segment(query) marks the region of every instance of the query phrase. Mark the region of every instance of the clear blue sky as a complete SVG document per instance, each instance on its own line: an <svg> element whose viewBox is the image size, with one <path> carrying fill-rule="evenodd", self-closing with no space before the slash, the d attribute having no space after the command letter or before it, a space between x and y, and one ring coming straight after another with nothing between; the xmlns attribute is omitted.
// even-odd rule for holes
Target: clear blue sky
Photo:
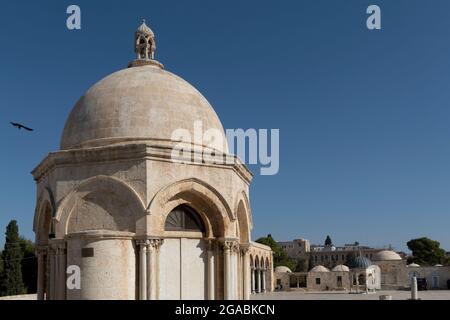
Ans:
<svg viewBox="0 0 450 320"><path fill-rule="evenodd" d="M440 241L443 247L450 251L450 2L445 0L346 1L236 1L65 1L0 1L0 140L1 146L0 169L0 245L6 224L17 218L22 234L33 239L32 224L35 202L35 185L30 172L50 151L57 150L64 122L76 100L93 84L112 72L125 67L133 57L133 32L144 17L157 35L157 58L171 71L181 76L198 88L214 106L225 128L280 128L280 173L274 177L256 176L250 191L254 218L254 238L270 233L279 241L303 237L322 243L328 233L337 245L355 241L376 246L390 244L404 251L406 241L414 237L427 236ZM66 7L76 3L82 8L82 31L68 31L65 26ZM366 27L366 7L371 4L380 5L382 12L382 31L369 31ZM37 129L32 133L18 131L10 126L9 121L18 121Z"/></svg>

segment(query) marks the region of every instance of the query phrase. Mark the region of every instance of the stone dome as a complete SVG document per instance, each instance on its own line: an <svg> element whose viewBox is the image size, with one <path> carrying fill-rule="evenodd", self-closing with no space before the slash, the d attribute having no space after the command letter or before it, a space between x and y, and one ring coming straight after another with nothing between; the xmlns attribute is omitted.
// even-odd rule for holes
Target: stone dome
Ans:
<svg viewBox="0 0 450 320"><path fill-rule="evenodd" d="M348 272L350 271L349 267L348 267L345 265L339 265L335 266L332 270L332 271L337 272Z"/></svg>
<svg viewBox="0 0 450 320"><path fill-rule="evenodd" d="M331 271L327 268L321 265L319 265L314 267L309 271L312 272L329 272Z"/></svg>
<svg viewBox="0 0 450 320"><path fill-rule="evenodd" d="M108 76L91 87L78 101L67 119L63 132L60 146L61 150L89 147L103 146L127 142L146 141L155 145L174 145L182 141L190 144L194 139L194 123L201 121L201 134L210 129L214 129L224 142L213 148L227 154L228 149L223 127L216 113L204 96L185 80L163 69L162 65L154 60L136 60L132 67L118 71ZM185 129L190 135L189 139L185 135L174 139L172 135L176 129ZM206 141L195 145L210 144Z"/></svg>
<svg viewBox="0 0 450 320"><path fill-rule="evenodd" d="M279 266L275 268L274 272L279 273L289 273L293 272L287 267L285 266Z"/></svg>
<svg viewBox="0 0 450 320"><path fill-rule="evenodd" d="M407 267L420 267L420 265L415 263L410 263L412 264L407 265Z"/></svg>
<svg viewBox="0 0 450 320"><path fill-rule="evenodd" d="M370 265L371 267L372 263L368 258L360 256L356 256L349 264L349 267L352 269L367 269Z"/></svg>
<svg viewBox="0 0 450 320"><path fill-rule="evenodd" d="M383 250L374 255L373 260L376 261L398 261L402 260L401 256L397 253L393 251L389 250Z"/></svg>

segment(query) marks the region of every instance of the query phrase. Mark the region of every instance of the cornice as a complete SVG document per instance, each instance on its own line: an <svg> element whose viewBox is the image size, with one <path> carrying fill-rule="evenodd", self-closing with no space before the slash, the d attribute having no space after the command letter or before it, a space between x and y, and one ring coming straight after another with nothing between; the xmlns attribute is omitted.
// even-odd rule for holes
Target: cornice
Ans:
<svg viewBox="0 0 450 320"><path fill-rule="evenodd" d="M193 165L222 168L232 170L243 180L249 185L252 181L253 175L246 165L241 162L239 158L233 155L219 154L215 159L211 157L203 157L198 162L190 161L203 153L199 150L189 151L190 157L173 157L172 152L173 148L170 146L154 145L146 143L135 143L101 147L95 147L65 150L50 153L31 172L35 181L39 182L47 174L56 167L84 164L91 164L130 160L148 160L163 161L177 163L184 163L188 165ZM223 163L214 163L219 157L223 159Z"/></svg>

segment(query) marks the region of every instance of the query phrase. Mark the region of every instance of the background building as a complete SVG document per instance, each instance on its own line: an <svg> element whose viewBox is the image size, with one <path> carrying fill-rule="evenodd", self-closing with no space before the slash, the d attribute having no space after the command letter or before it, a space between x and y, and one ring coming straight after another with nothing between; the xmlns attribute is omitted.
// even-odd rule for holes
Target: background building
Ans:
<svg viewBox="0 0 450 320"><path fill-rule="evenodd" d="M278 242L279 246L284 250L291 259L307 261L307 265L312 266L323 265L330 269L337 265L342 264L347 265L355 256L362 256L371 259L379 252L385 250L384 248L374 248L367 246L360 245L359 243L350 244L346 244L343 246L334 246L333 244L327 245L312 245L308 239L295 239L291 241L284 241Z"/></svg>

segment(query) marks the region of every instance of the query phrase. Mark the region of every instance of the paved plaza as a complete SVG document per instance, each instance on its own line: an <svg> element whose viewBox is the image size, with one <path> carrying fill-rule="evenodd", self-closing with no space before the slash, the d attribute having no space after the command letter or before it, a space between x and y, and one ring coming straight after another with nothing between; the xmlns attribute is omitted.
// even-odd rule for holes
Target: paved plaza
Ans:
<svg viewBox="0 0 450 320"><path fill-rule="evenodd" d="M287 292L274 292L254 295L250 296L252 300L379 300L381 295L387 295L392 296L392 300L405 300L409 299L411 295L410 291L379 291L375 293L365 294L351 294L347 292L312 292L291 291ZM427 291L419 291L419 298L423 300L450 300L450 290L431 290Z"/></svg>

